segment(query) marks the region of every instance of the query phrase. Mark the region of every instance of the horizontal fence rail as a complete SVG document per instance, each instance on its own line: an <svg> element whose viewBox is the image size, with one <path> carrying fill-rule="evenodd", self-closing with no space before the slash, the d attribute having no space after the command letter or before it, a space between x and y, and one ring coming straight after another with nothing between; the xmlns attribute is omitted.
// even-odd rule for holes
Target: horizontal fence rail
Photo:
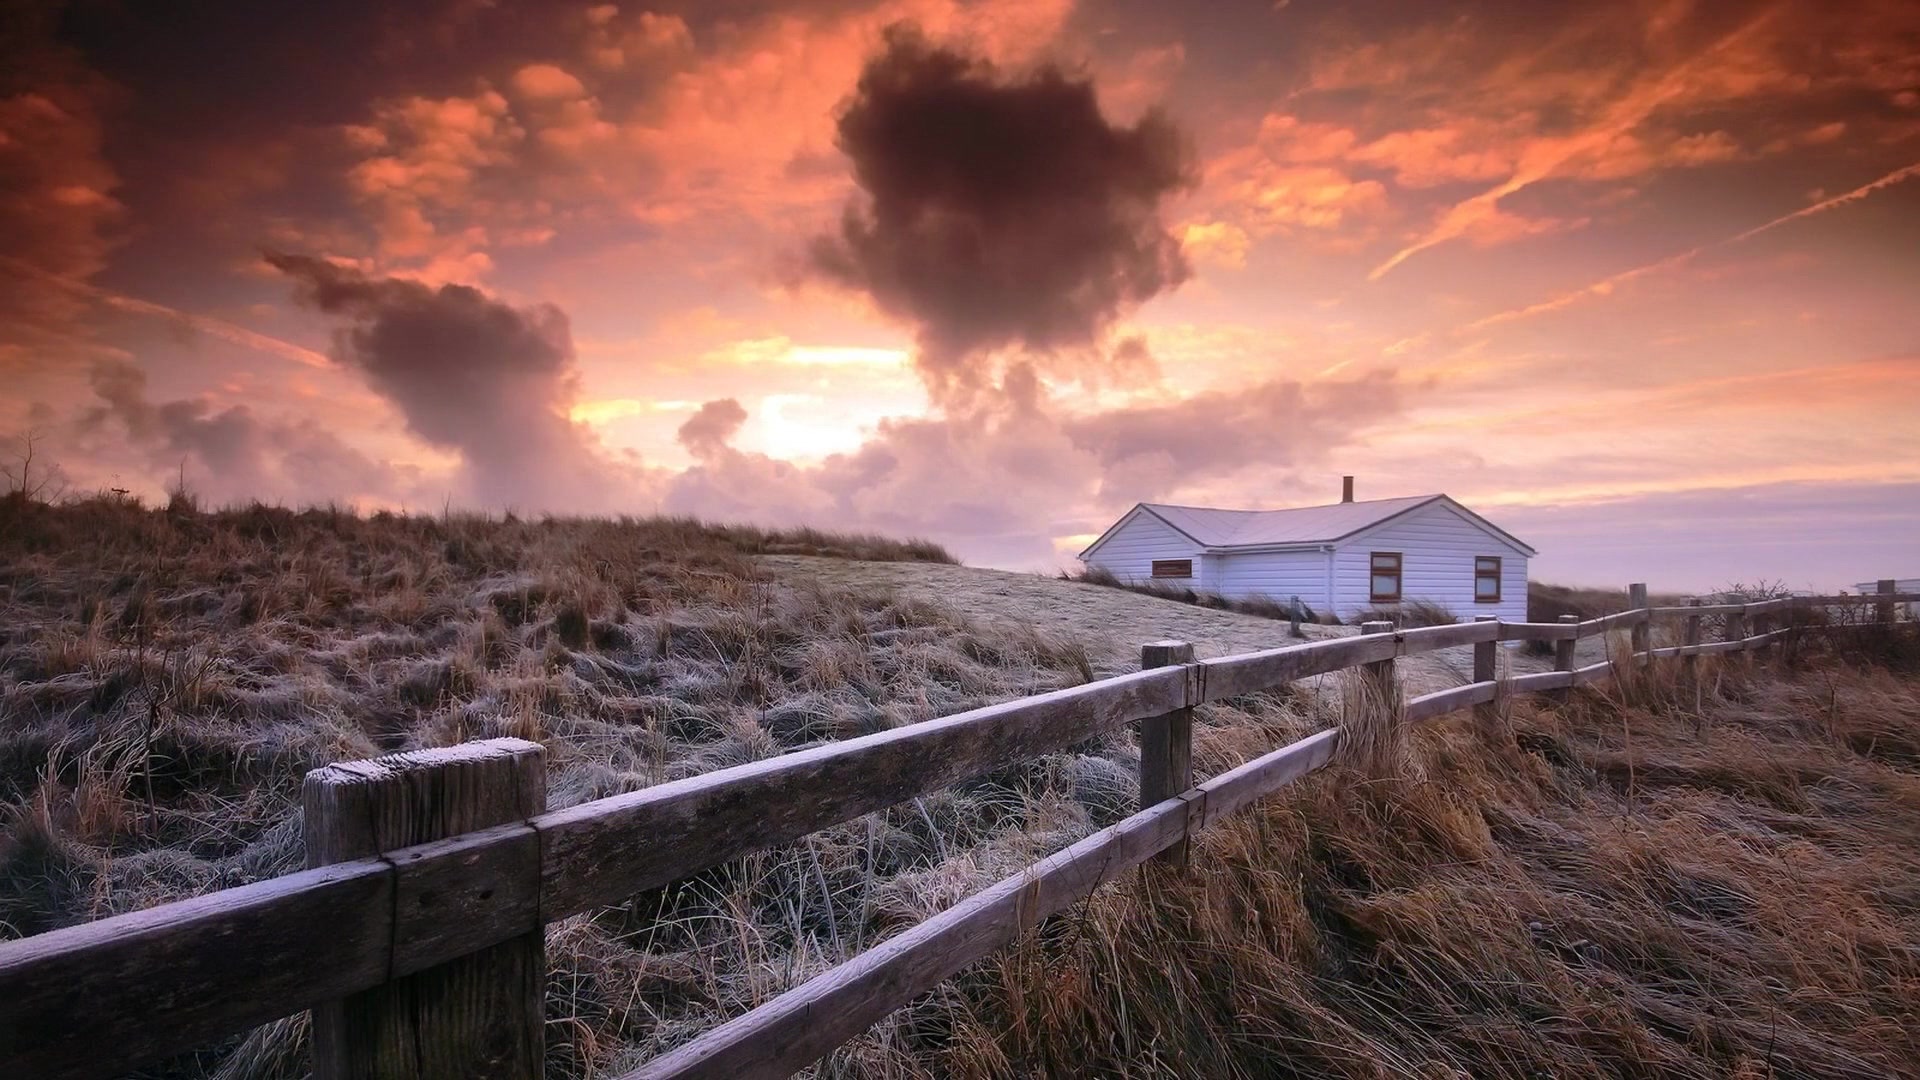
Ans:
<svg viewBox="0 0 1920 1080"><path fill-rule="evenodd" d="M0 1076L107 1077L290 1014L455 964L570 915L595 910L737 858L1141 721L1351 668L1390 678L1394 659L1449 648L1513 641L1557 642L1557 670L1474 682L1409 699L1403 705L1406 722L1426 721L1519 693L1559 692L1612 677L1614 661L1573 668L1572 644L1617 630L1635 630L1634 662L1748 651L1814 626L1808 619L1767 630L1764 621L1779 613L1872 607L1875 627L1894 623L1895 605L1920 601L1885 582L1876 594L1637 608L1584 622L1506 623L1490 620L1406 630L1380 630L1241 655L1158 667L808 749L403 848L0 944ZM625 1077L788 1076L1130 867L1184 844L1191 834L1331 762L1341 734L1338 727L1307 737L1151 805L676 1049ZM1687 622L1687 644L1644 648L1643 630L1656 619ZM1698 642L1702 616L1723 616L1731 640ZM351 1074L328 1066L318 1080Z"/></svg>

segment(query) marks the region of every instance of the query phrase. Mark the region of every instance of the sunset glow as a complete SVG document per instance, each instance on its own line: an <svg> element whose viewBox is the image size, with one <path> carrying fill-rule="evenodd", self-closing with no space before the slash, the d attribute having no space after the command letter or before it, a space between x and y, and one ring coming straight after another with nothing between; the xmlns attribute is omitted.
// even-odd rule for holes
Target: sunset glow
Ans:
<svg viewBox="0 0 1920 1080"><path fill-rule="evenodd" d="M0 426L11 456L29 435L77 491L118 486L152 500L179 474L207 500L715 517L931 536L974 564L1053 570L1137 501L1266 508L1337 501L1342 473L1369 499L1444 491L1539 548L1537 579L1687 590L1761 579L1828 588L1920 569L1920 5L1893 3L1527 5L1310 2L1184 5L1007 0L851 3L305 5L269 19L248 6L45 5L13 40L0 82Z"/></svg>

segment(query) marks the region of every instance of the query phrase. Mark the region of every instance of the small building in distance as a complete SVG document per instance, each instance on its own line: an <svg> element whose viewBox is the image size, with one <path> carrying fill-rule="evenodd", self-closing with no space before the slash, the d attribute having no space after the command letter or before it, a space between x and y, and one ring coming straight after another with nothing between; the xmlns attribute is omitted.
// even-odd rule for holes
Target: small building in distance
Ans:
<svg viewBox="0 0 1920 1080"><path fill-rule="evenodd" d="M1241 510L1138 503L1078 556L1083 563L1129 583L1153 582L1237 600L1261 597L1285 604L1295 596L1316 613L1331 612L1345 622L1368 610L1390 611L1421 600L1445 608L1461 619L1492 615L1509 622L1527 619L1527 562L1536 550L1444 494L1354 502L1352 477L1345 477L1343 501L1326 505L1274 510Z"/></svg>
<svg viewBox="0 0 1920 1080"><path fill-rule="evenodd" d="M1894 579L1895 592L1902 594L1920 593L1920 577ZM1863 595L1872 595L1878 591L1878 581L1856 583L1853 590ZM1903 605L1896 605L1897 609L1904 608L1905 617L1912 619L1920 619L1920 603L1908 602Z"/></svg>

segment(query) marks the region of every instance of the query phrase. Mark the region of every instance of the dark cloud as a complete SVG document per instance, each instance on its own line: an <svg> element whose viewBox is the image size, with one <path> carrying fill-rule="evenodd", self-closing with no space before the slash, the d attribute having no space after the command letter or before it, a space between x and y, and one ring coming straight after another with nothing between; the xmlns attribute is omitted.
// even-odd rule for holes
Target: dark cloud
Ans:
<svg viewBox="0 0 1920 1080"><path fill-rule="evenodd" d="M1161 200L1192 182L1192 173L1181 135L1163 115L1152 111L1132 127L1112 125L1101 114L1092 83L1049 65L1023 76L1005 76L985 61L929 43L911 27L889 30L884 50L867 64L838 124L838 145L851 161L868 205L848 211L838 236L817 239L809 253L815 270L831 281L868 292L885 312L914 322L919 332L922 368L936 396L978 380L963 363L981 350L1014 345L1040 350L1093 345L1114 316L1184 280L1189 272L1179 245L1158 216Z"/></svg>
<svg viewBox="0 0 1920 1080"><path fill-rule="evenodd" d="M310 419L265 418L243 404L220 408L202 397L153 402L148 398L145 373L128 361L110 360L94 364L89 377L98 404L83 411L70 432L61 432L57 447L81 451L83 458L127 470L115 475L128 482L170 483L180 474L198 494L216 504L255 499L301 503L332 501L404 502L416 494L414 472L369 457ZM101 438L112 442L107 448L86 445Z"/></svg>
<svg viewBox="0 0 1920 1080"><path fill-rule="evenodd" d="M447 285L435 288L410 280L371 277L307 256L269 254L266 261L297 281L301 300L348 321L335 339L338 358L363 372L372 387L399 408L412 432L433 445L461 453L466 469L464 497L484 506L574 510L617 507L636 479L606 455L590 431L567 416L577 397L577 375L569 324L564 312L549 304L517 309L469 286Z"/></svg>
<svg viewBox="0 0 1920 1080"><path fill-rule="evenodd" d="M681 425L677 432L678 441L697 459L711 458L727 445L747 419L747 413L735 398L726 398L705 402L694 415Z"/></svg>

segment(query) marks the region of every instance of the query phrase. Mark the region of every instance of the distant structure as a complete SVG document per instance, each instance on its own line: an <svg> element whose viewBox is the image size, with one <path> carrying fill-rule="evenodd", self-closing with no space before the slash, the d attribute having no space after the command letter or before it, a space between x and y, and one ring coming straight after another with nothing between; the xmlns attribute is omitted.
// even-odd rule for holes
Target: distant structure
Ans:
<svg viewBox="0 0 1920 1080"><path fill-rule="evenodd" d="M1901 593L1911 593L1920 592L1920 576L1895 580L1895 591ZM1853 585L1853 591L1862 594L1874 594L1878 589L1878 582L1864 582ZM1920 603L1910 602L1902 605L1908 618L1920 619Z"/></svg>
<svg viewBox="0 0 1920 1080"><path fill-rule="evenodd" d="M1393 610L1421 600L1444 607L1464 620L1483 615L1524 622L1527 612L1527 562L1536 550L1444 494L1355 502L1352 476L1347 476L1340 503L1280 510L1239 510L1140 503L1130 510L1078 556L1083 563L1131 583L1156 582L1239 600L1259 596L1285 604L1295 595L1318 614L1330 611L1345 621L1365 610Z"/></svg>

